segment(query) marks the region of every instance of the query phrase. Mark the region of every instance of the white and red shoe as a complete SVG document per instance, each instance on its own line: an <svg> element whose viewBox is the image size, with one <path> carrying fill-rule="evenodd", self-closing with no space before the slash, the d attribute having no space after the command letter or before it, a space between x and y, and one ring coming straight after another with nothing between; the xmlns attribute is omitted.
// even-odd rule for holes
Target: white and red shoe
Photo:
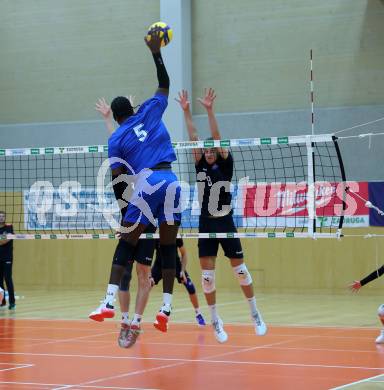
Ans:
<svg viewBox="0 0 384 390"><path fill-rule="evenodd" d="M168 328L168 325L169 317L171 313L171 307L168 305L163 305L163 306L157 314L156 316L156 320L154 323L154 327L157 329L162 332L167 332Z"/></svg>
<svg viewBox="0 0 384 390"><path fill-rule="evenodd" d="M375 342L377 343L375 344L384 344L384 328L382 331L381 329L380 335L376 338Z"/></svg>
<svg viewBox="0 0 384 390"><path fill-rule="evenodd" d="M104 321L105 318L113 318L115 315L115 311L114 306L109 304L109 303L102 302L100 306L89 314L89 318L95 321L100 322Z"/></svg>

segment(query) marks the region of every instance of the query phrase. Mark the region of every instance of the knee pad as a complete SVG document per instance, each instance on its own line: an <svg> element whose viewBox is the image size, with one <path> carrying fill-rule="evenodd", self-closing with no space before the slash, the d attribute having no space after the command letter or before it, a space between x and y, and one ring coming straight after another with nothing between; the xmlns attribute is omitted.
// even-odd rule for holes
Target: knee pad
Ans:
<svg viewBox="0 0 384 390"><path fill-rule="evenodd" d="M196 290L194 285L192 281L188 276L187 279L186 283L184 283L185 287L190 295L192 295L196 293Z"/></svg>
<svg viewBox="0 0 384 390"><path fill-rule="evenodd" d="M119 290L122 291L129 291L130 283L132 275L133 261L129 261L127 266L123 275L120 281Z"/></svg>
<svg viewBox="0 0 384 390"><path fill-rule="evenodd" d="M204 293L211 293L215 291L215 270L203 270L202 273L202 286Z"/></svg>
<svg viewBox="0 0 384 390"><path fill-rule="evenodd" d="M379 317L384 318L384 304L381 304L378 309L377 313Z"/></svg>
<svg viewBox="0 0 384 390"><path fill-rule="evenodd" d="M238 266L232 268L241 286L247 286L251 284L252 283L252 279L251 275L248 270L245 264L243 263Z"/></svg>
<svg viewBox="0 0 384 390"><path fill-rule="evenodd" d="M127 266L128 262L133 260L133 255L135 248L136 247L131 245L131 244L124 240L120 239L115 251L115 253L113 257L113 264L125 267Z"/></svg>
<svg viewBox="0 0 384 390"><path fill-rule="evenodd" d="M164 245L160 244L160 251L162 263L162 269L175 269L176 267L176 253L177 249L176 244L166 245Z"/></svg>

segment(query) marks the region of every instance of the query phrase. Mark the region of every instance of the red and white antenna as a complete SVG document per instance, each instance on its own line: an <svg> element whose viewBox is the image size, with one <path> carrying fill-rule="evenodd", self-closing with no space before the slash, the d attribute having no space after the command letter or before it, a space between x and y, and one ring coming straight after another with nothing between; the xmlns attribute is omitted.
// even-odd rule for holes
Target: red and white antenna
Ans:
<svg viewBox="0 0 384 390"><path fill-rule="evenodd" d="M314 135L314 91L313 72L313 56L312 49L310 49L310 84L311 104L311 125L312 135Z"/></svg>

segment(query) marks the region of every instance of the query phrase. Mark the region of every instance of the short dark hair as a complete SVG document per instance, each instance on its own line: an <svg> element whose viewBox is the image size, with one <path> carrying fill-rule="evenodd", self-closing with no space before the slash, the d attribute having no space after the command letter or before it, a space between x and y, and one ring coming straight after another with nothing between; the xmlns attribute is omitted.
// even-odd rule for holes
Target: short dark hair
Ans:
<svg viewBox="0 0 384 390"><path fill-rule="evenodd" d="M134 114L134 110L128 98L123 96L119 96L115 98L114 98L111 104L111 108L115 121L120 122L126 119Z"/></svg>

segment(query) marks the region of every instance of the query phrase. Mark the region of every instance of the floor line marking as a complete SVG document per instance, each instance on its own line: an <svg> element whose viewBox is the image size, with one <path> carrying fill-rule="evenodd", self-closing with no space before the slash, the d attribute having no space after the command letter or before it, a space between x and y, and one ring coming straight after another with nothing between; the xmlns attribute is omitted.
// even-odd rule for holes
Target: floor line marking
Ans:
<svg viewBox="0 0 384 390"><path fill-rule="evenodd" d="M367 378L357 381L346 384L341 386L335 387L329 390L338 390L347 388L357 384L368 382L372 380L373 379L377 378L381 376L383 376L383 374L380 374L375 376ZM383 368L382 369L383 371Z"/></svg>
<svg viewBox="0 0 384 390"><path fill-rule="evenodd" d="M210 362L204 359L195 360L191 359L171 359L178 361L178 363L170 364L152 368L144 370L140 370L122 374L111 377L97 379L92 381L84 382L80 384L59 388L53 390L62 390L71 388L76 386L80 386L86 384L96 383L112 379L116 379L135 375L148 373L149 372L163 369L167 368L171 368L183 365L187 363L196 362ZM289 341L282 341L280 342L267 344L262 346L257 346L250 348L243 349L240 351L234 351L218 354L213 355L207 358L211 359L213 358L222 357L234 354L234 353L245 352L252 350L263 348L273 345L282 344ZM170 358L166 360L171 360Z"/></svg>
<svg viewBox="0 0 384 390"><path fill-rule="evenodd" d="M127 387L105 386L96 386L98 387L85 385L80 387L85 388L96 388L101 389L122 390L162 390L158 388L153 388L131 387ZM41 386L72 386L70 385L63 384L49 383L25 382L14 381L0 381L0 384L11 384L20 385Z"/></svg>

